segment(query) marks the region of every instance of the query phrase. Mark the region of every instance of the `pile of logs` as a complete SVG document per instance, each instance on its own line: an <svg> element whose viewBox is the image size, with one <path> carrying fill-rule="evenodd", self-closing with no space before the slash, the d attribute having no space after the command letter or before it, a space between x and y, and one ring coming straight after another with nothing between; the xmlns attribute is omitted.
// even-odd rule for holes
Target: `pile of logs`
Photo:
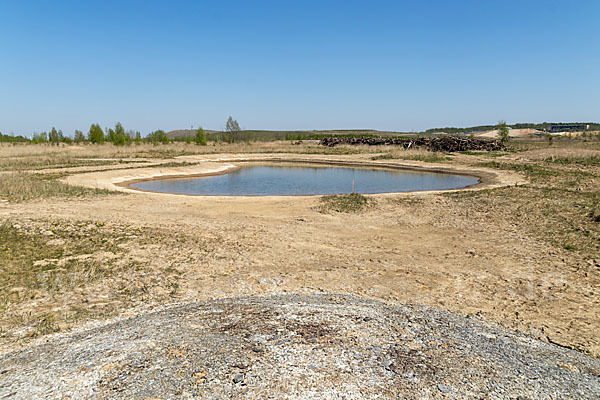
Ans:
<svg viewBox="0 0 600 400"><path fill-rule="evenodd" d="M382 137L325 137L320 140L320 145L331 147L341 144L356 145L392 145L401 146L405 149L416 148L423 148L432 151L450 152L465 151L499 151L507 149L501 141L480 138L448 136L442 137L416 137L412 138Z"/></svg>

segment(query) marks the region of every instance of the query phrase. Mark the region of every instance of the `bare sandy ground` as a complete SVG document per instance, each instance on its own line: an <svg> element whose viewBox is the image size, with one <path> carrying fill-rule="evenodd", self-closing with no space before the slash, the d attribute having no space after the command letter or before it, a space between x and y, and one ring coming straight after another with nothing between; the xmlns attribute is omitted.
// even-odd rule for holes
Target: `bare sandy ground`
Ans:
<svg viewBox="0 0 600 400"><path fill-rule="evenodd" d="M468 315L478 315L554 343L600 355L600 341L597 333L600 292L597 279L572 268L568 255L523 233L509 221L488 221L485 210L466 211L455 207L451 201L432 192L374 195L377 206L362 214L322 214L317 209L320 197L214 197L159 194L134 191L117 185L127 180L164 176L220 172L236 165L236 160L276 158L314 161L326 159L333 162L366 162L369 156L249 155L181 156L177 161L199 162L195 166L105 171L67 176L67 183L127 191L125 195L82 200L54 200L0 206L0 217L15 220L59 219L71 221L90 220L158 229L181 242L157 242L128 250L144 263L145 272L153 283L149 290L160 291L164 282L164 271L167 266L180 277L176 302L204 300L229 296L281 293L342 293L394 303L405 302L434 306ZM472 170L473 174L483 176L483 184L469 190L525 183L520 175L508 171ZM397 162L405 165L465 172L468 166L452 167L414 162ZM111 298L111 287L98 287L96 293L85 293L87 297Z"/></svg>
<svg viewBox="0 0 600 400"><path fill-rule="evenodd" d="M509 137L514 138L524 138L533 137L543 132L533 129L511 129L509 132ZM495 139L498 138L498 130L492 130L484 132L474 135L484 138L491 138Z"/></svg>

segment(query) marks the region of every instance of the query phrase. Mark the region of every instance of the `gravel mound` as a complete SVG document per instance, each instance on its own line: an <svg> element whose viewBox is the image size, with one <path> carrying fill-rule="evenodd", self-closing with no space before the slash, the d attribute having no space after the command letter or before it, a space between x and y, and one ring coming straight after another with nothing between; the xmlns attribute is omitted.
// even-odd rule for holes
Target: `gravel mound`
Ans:
<svg viewBox="0 0 600 400"><path fill-rule="evenodd" d="M433 308L411 305L386 305L379 302L338 295L277 295L237 297L184 305L135 317L88 330L55 337L45 343L0 356L0 399L68 398L77 399L283 398L297 399L430 398L548 399L561 398L600 399L600 361L580 353L536 340L485 322Z"/></svg>

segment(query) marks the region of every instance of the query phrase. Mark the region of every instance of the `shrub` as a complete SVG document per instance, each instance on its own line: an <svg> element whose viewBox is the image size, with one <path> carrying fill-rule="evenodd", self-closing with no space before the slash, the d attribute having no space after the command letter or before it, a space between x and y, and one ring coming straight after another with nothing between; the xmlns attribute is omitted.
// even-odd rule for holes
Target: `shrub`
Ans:
<svg viewBox="0 0 600 400"><path fill-rule="evenodd" d="M195 143L198 145L206 146L207 144L207 137L205 132L201 126L196 132L195 137Z"/></svg>

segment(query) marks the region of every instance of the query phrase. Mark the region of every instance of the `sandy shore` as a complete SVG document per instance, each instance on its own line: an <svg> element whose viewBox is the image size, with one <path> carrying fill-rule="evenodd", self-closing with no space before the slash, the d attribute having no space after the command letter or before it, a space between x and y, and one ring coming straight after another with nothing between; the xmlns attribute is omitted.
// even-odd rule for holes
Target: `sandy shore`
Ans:
<svg viewBox="0 0 600 400"><path fill-rule="evenodd" d="M371 167L386 168L413 171L422 171L473 176L479 178L480 183L471 187L455 190L475 190L521 184L527 183L522 176L505 171L468 167L456 167L444 165L434 165L430 163L408 162L390 162L366 160L361 157L347 156L325 157L321 155L306 155L300 156L292 154L286 155L256 154L238 154L234 155L198 156L178 156L176 160L191 163L198 163L195 165L179 167L157 166L124 170L112 169L98 172L69 175L63 181L69 184L97 188L130 192L141 191L130 186L132 183L154 179L173 179L191 177L209 176L231 172L250 162L293 163L308 163L354 167ZM431 193L440 191L428 191Z"/></svg>

